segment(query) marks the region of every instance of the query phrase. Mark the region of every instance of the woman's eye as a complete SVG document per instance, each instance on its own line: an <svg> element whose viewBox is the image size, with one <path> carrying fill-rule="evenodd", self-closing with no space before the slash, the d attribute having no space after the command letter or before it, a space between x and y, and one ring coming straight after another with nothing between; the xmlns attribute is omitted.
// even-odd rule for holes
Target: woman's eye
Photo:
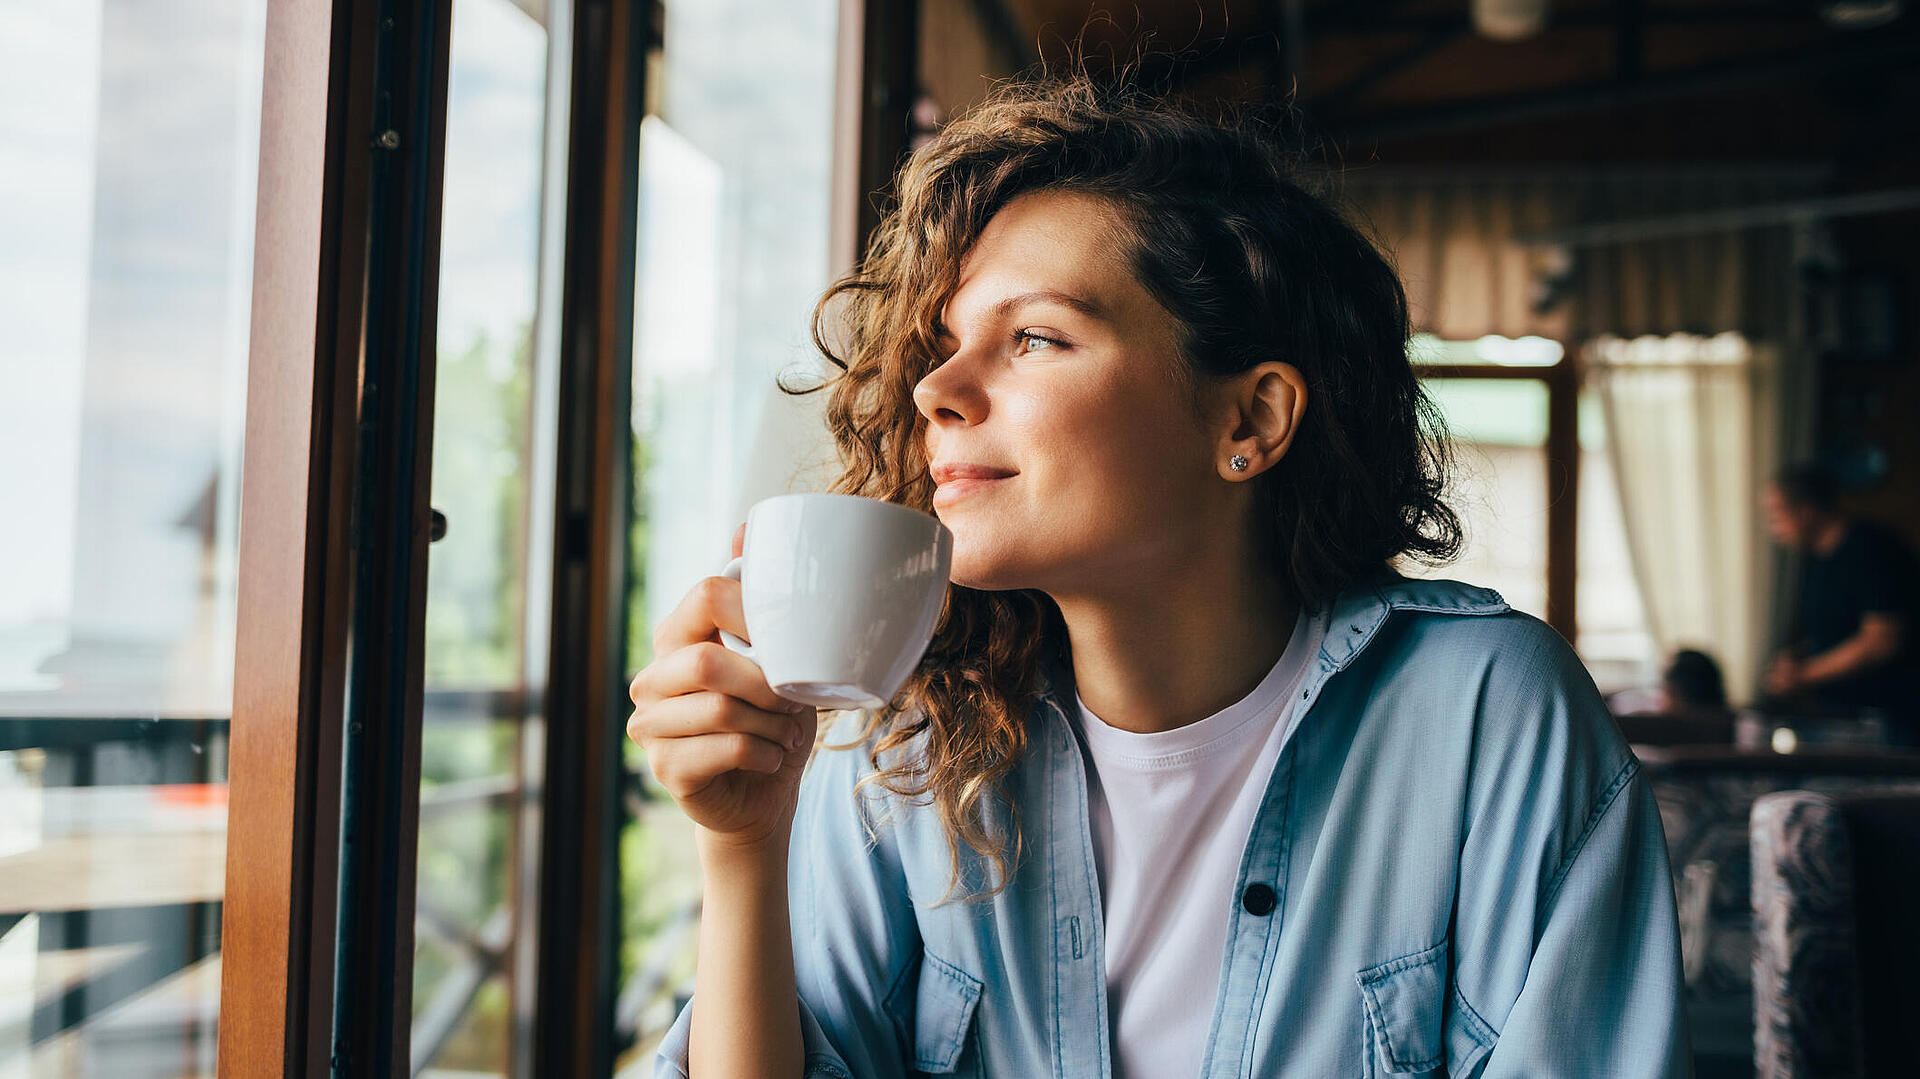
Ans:
<svg viewBox="0 0 1920 1079"><path fill-rule="evenodd" d="M1041 335L1030 330L1024 330L1015 331L1013 337L1017 345L1027 345L1025 352L1058 347L1060 343L1050 338Z"/></svg>

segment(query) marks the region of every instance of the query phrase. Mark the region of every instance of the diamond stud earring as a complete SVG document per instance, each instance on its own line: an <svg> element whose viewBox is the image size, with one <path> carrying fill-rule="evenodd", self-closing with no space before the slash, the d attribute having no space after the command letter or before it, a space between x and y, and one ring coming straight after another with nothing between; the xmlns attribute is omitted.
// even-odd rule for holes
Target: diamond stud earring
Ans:
<svg viewBox="0 0 1920 1079"><path fill-rule="evenodd" d="M1248 459L1241 455L1235 454L1230 458L1229 463L1230 468L1235 471L1244 471L1249 465Z"/></svg>

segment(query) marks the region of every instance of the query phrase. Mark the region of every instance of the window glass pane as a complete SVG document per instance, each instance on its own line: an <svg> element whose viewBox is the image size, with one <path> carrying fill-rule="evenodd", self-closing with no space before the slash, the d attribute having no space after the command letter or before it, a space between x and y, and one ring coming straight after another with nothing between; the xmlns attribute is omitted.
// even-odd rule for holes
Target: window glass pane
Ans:
<svg viewBox="0 0 1920 1079"><path fill-rule="evenodd" d="M0 5L0 327L0 497L9 525L0 531L0 1072L40 1077L213 1075L226 820L226 734L232 691L236 548L264 34L265 0L76 0Z"/></svg>
<svg viewBox="0 0 1920 1079"><path fill-rule="evenodd" d="M662 50L649 59L649 111L641 135L634 377L635 510L629 614L630 670L649 663L652 630L700 577L719 572L728 557L731 534L753 501L772 494L825 485L824 394L789 398L775 386L776 374L820 370L808 333L812 305L829 283L829 227L837 4L832 0L667 0ZM653 784L643 760L631 752L634 817L622 838L624 925L618 1022L623 1074L651 1075L651 1053L690 987L700 888L689 823Z"/></svg>
<svg viewBox="0 0 1920 1079"><path fill-rule="evenodd" d="M550 414L553 349L539 331L556 306L546 295L558 281L542 274L542 246L559 240L551 226L543 235L545 197L560 197L560 184L547 185L550 129L565 122L548 117L549 93L565 91L549 79L550 29L563 6L496 0L454 0L450 53L431 501L447 522L445 537L429 546L412 1036L413 1067L430 1075L527 1075L525 1023L533 1005L534 874L539 848L536 783L544 731L538 714L548 641L544 592L551 570L550 441L536 418L536 397Z"/></svg>
<svg viewBox="0 0 1920 1079"><path fill-rule="evenodd" d="M1465 527L1466 543L1457 561L1436 569L1405 561L1400 570L1412 576L1451 578L1498 590L1513 608L1545 617L1547 532L1545 450L1548 416L1548 387L1534 379L1429 379L1422 384L1441 410L1453 440L1455 468L1446 497Z"/></svg>

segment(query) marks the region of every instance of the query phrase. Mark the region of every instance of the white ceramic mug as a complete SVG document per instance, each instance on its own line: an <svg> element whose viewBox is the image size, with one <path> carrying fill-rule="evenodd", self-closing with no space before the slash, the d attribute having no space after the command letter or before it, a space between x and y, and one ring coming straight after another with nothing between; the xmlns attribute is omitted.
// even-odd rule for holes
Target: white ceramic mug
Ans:
<svg viewBox="0 0 1920 1079"><path fill-rule="evenodd" d="M752 645L723 631L723 644L759 664L775 692L788 699L828 709L881 708L901 689L928 647L946 593L953 545L953 535L936 517L905 506L860 496L805 493L775 496L756 503L749 511L741 556L730 561L721 573L742 581L744 613Z"/></svg>

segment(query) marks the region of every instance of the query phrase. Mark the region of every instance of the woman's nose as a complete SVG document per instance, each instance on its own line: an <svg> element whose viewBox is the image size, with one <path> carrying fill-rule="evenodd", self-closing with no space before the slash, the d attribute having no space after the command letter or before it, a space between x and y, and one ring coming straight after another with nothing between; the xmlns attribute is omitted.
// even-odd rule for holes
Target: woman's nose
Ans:
<svg viewBox="0 0 1920 1079"><path fill-rule="evenodd" d="M914 387L913 398L917 409L931 423L949 422L978 423L985 415L985 394L976 377L968 369L963 355L957 354L931 369Z"/></svg>

